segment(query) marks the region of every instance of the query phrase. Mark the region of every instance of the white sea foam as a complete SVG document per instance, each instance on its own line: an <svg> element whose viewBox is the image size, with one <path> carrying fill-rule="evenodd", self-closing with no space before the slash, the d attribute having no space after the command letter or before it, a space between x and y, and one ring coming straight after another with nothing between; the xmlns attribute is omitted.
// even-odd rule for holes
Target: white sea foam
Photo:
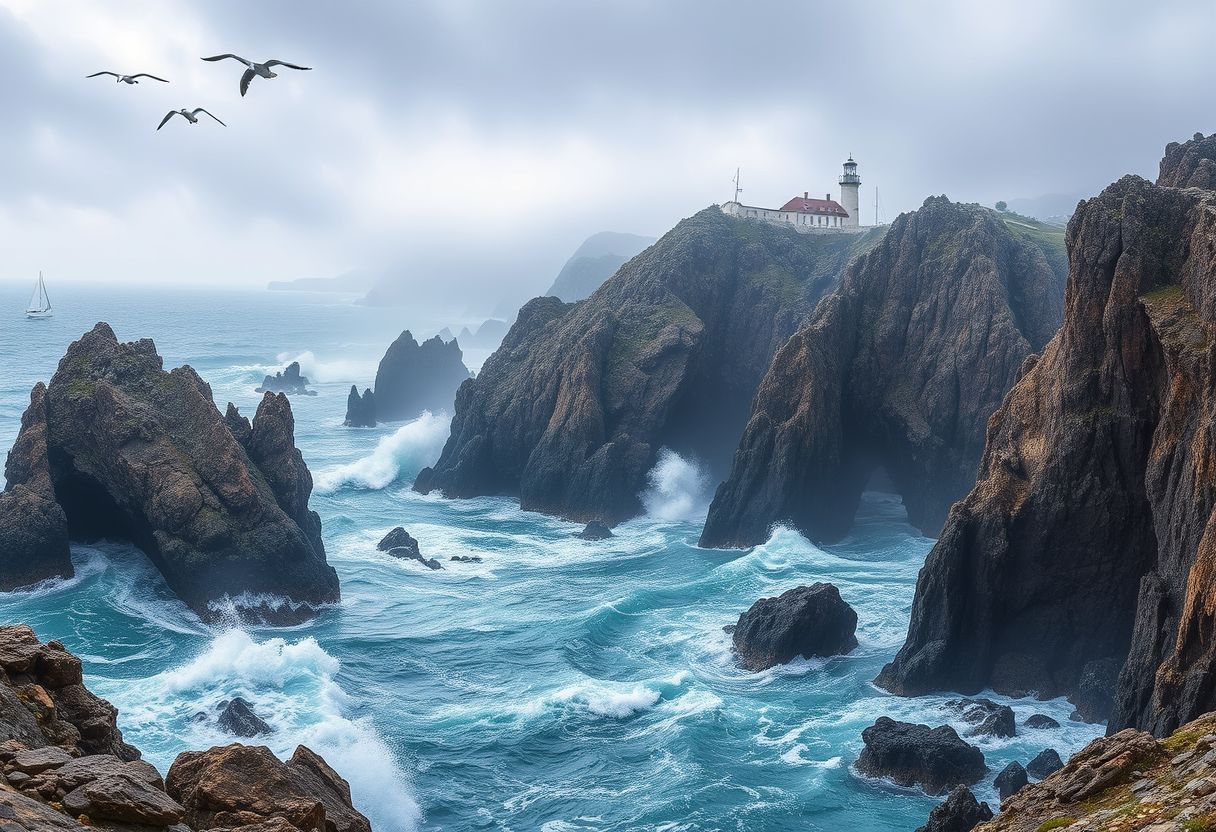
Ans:
<svg viewBox="0 0 1216 832"><path fill-rule="evenodd" d="M572 703L595 715L615 719L624 719L650 709L659 702L662 695L660 691L642 683L624 686L589 685L585 684L568 687L556 693L553 698L558 703Z"/></svg>
<svg viewBox="0 0 1216 832"><path fill-rule="evenodd" d="M438 458L449 431L450 417L445 414L435 415L426 410L420 417L404 425L394 433L380 439L372 453L355 461L321 471L315 477L316 491L323 493L331 492L343 487L350 487L374 490L382 489L403 477L411 476Z"/></svg>
<svg viewBox="0 0 1216 832"><path fill-rule="evenodd" d="M301 373L316 383L342 382L347 383L369 383L375 374L375 367L366 361L345 359L319 360L312 351L305 351L297 354L287 353L279 353L276 358L280 365L279 369L294 361L300 363Z"/></svg>
<svg viewBox="0 0 1216 832"><path fill-rule="evenodd" d="M351 699L335 680L340 663L310 637L291 642L279 637L257 642L246 632L233 629L216 636L203 653L180 667L162 672L139 686L138 692L128 690L117 694L125 725L133 727L132 738L142 745L147 740L167 757L182 745L204 748L233 741L216 727L213 719L198 721L190 719L198 711L214 716L221 701L240 695L274 728L273 733L258 739L284 760L302 743L320 754L350 782L354 804L372 820L373 829L410 832L418 827L419 811L397 758L367 720L347 718L346 711Z"/></svg>
<svg viewBox="0 0 1216 832"><path fill-rule="evenodd" d="M686 459L668 448L662 448L655 465L648 474L648 487L640 496L647 513L652 518L665 521L697 521L705 518L709 503L709 478L702 465L693 460Z"/></svg>

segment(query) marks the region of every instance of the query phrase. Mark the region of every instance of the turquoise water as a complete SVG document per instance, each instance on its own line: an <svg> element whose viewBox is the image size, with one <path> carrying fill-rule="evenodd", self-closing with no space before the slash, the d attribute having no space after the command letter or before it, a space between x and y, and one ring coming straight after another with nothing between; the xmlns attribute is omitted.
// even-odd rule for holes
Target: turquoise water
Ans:
<svg viewBox="0 0 1216 832"><path fill-rule="evenodd" d="M932 543L906 524L898 497L868 493L854 534L840 544L819 549L786 529L751 551L705 551L694 547L710 488L687 461L668 458L645 501L649 516L624 524L611 541L590 544L570 537L575 525L524 512L504 498L454 501L416 495L407 487L415 471L435 458L448 430L446 415L359 431L341 427L349 383L368 384L385 346L406 326L423 335L463 321L413 319L407 310L361 308L342 296L257 292L105 290L51 285L57 316L44 322L20 317L29 287L1 284L0 322L0 445L11 446L32 383L49 378L68 343L103 318L123 340L152 337L169 367L190 362L211 385L220 406L231 400L252 416L261 375L298 356L320 395L293 399L299 444L319 486L311 502L322 518L327 551L342 580L343 601L312 623L285 630L211 630L174 599L140 553L115 542L74 548L77 578L0 597L0 620L30 622L42 638L60 638L84 659L88 685L118 705L123 732L164 772L178 751L232 741L193 715L239 694L277 729L266 743L283 756L302 741L319 751L350 780L356 803L380 830L913 830L935 802L921 794L860 778L851 771L863 730L882 714L936 724L948 721L944 696L904 699L888 696L869 683L902 642L917 572ZM850 655L751 674L735 668L723 628L759 597L818 580L833 582L859 613L859 648ZM1048 744L1067 756L1102 729L1067 721L1067 702L1014 702L1019 718L1043 711L1064 722L1064 729L981 743L993 776L1010 760L1026 761ZM404 525L446 569L438 572L376 552L374 543L395 525ZM451 555L480 555L480 564L450 563ZM989 777L979 796L995 800Z"/></svg>

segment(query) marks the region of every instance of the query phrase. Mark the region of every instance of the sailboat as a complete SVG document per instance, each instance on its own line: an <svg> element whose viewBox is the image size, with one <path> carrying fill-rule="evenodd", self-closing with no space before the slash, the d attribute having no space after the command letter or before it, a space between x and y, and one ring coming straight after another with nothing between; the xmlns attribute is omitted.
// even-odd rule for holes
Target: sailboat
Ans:
<svg viewBox="0 0 1216 832"><path fill-rule="evenodd" d="M46 318L51 317L52 313L51 303L48 296L43 276L40 272L29 306L26 311L27 318Z"/></svg>

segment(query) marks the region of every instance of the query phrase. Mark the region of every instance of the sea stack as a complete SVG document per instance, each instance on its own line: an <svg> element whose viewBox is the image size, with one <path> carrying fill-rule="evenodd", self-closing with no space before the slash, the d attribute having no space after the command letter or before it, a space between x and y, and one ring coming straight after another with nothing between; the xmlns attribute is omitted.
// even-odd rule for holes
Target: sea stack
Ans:
<svg viewBox="0 0 1216 832"><path fill-rule="evenodd" d="M1044 347L1059 326L1063 301L1062 275L1053 270L1043 247L1063 246L1063 235L1044 231L1036 242L1025 238L991 210L931 196L918 211L900 215L881 242L849 266L838 290L820 305L811 321L777 352L759 388L728 478L717 490L699 543L708 547L743 547L765 542L774 524L787 524L816 541L840 539L850 528L862 493L876 470L883 469L902 497L910 522L927 535L937 535L952 504L971 488L983 449L987 419L1016 381L1025 359Z"/></svg>
<svg viewBox="0 0 1216 832"><path fill-rule="evenodd" d="M421 473L414 486L420 491L441 490L447 497L517 494L523 507L582 522L601 520L610 526L639 513L647 476L664 444L724 471L747 416L748 405L773 354L808 317L822 295L834 287L848 259L882 233L818 235L726 216L715 206L686 219L647 250L630 260L587 299L571 305L549 296L526 303L499 349L458 393L451 435L437 464Z"/></svg>
<svg viewBox="0 0 1216 832"><path fill-rule="evenodd" d="M463 355L457 341L449 336L446 340L437 335L419 344L407 329L389 347L379 364L374 385L374 418L383 421L415 419L425 411L436 413L452 411L457 389L471 375L463 362Z"/></svg>
<svg viewBox="0 0 1216 832"><path fill-rule="evenodd" d="M261 385L254 392L282 393L292 395L316 395L315 391L309 390L306 386L310 383L308 377L302 375L299 362L293 361L282 371L276 372L274 376L266 375Z"/></svg>
<svg viewBox="0 0 1216 832"><path fill-rule="evenodd" d="M352 385L348 398L346 415L344 425L350 427L376 427L376 415L375 396L373 390L366 388L361 396L356 385Z"/></svg>
<svg viewBox="0 0 1216 832"><path fill-rule="evenodd" d="M955 509L919 576L907 642L877 680L887 690L908 695L943 690L976 691L988 687L1009 694L1068 695L1089 720L1109 716L1109 731L1131 726L1163 735L1216 706L1216 611L1216 437L1210 428L1216 413L1214 331L1216 311L1216 137L1169 146L1156 184L1128 175L1079 206L1068 226L1069 284L1063 327L990 418L987 444L975 488Z"/></svg>
<svg viewBox="0 0 1216 832"><path fill-rule="evenodd" d="M320 605L339 600L337 573L326 562L319 517L307 507L313 481L294 442L294 419L286 396L266 393L251 424L231 406L226 417L216 409L209 386L188 365L166 372L151 340L120 344L108 324L100 323L68 349L48 387L37 386L8 466L11 490L0 499L0 538L26 540L39 536L59 516L51 505L57 506L66 525L47 538L58 546L64 529L72 539L87 541L103 538L130 541L146 553L174 592L205 620L231 617L269 623L294 623L314 615ZM29 579L25 548L0 551L0 585L10 586ZM6 515L3 506L17 490L13 483L30 484L44 502L39 511Z"/></svg>

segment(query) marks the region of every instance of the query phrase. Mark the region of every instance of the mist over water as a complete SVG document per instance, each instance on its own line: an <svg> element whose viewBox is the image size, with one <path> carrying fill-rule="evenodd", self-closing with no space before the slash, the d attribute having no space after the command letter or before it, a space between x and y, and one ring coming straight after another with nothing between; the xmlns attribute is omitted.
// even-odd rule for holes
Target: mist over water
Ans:
<svg viewBox="0 0 1216 832"><path fill-rule="evenodd" d="M889 696L870 683L904 638L917 571L932 543L907 525L897 496L867 493L855 531L840 544L818 548L790 529L777 528L765 544L746 551L702 550L695 546L712 486L694 462L663 452L643 499L648 514L618 526L610 540L592 543L573 537L580 526L526 511L500 497L455 502L409 491L414 472L435 459L447 432L446 416L363 429L341 427L350 382L312 371L318 396L293 398L297 440L318 485L310 504L322 517L325 548L342 581L342 602L295 628L235 630L205 626L176 599L142 554L121 542L74 547L77 577L0 597L0 619L30 623L43 639L58 638L83 658L88 686L118 706L122 730L163 773L179 751L233 741L213 726L217 704L239 694L277 730L263 741L284 758L301 742L317 750L350 781L355 802L381 832L420 830L844 830L906 832L922 824L935 800L855 775L861 731L882 714L937 725L954 718L944 695L907 699ZM10 445L33 382L48 379L65 347L100 318L110 320L120 338L154 337L168 367L188 361L211 384L217 403L232 401L251 416L260 396L252 390L281 351L357 363L378 358L389 337L416 322L314 296L183 293L146 301L116 293L79 298L68 293L51 322L0 326L0 440ZM755 674L737 668L724 629L757 599L814 581L831 581L858 613L858 648L847 656L794 663ZM1066 756L1103 729L1070 721L1068 702L1011 701L1020 721L1037 711L1060 719L1063 729L978 741L991 768L978 796L994 802L991 777L1013 759L1025 762L1047 745ZM375 542L397 524L407 528L442 571L377 552ZM23 308L25 286L8 307L0 286L0 310ZM455 555L478 555L482 563L452 562Z"/></svg>

